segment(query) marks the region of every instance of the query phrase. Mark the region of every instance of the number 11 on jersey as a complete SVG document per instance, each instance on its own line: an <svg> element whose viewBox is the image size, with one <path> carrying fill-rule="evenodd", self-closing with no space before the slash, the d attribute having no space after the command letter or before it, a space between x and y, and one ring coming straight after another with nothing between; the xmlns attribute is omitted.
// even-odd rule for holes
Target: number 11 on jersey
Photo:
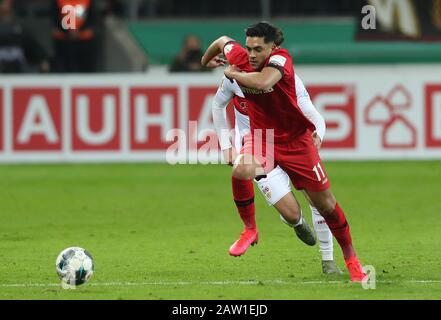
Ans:
<svg viewBox="0 0 441 320"><path fill-rule="evenodd" d="M313 167L313 171L314 171L317 177L318 181L320 181L325 178L326 178L326 177L320 163L317 163L317 165Z"/></svg>

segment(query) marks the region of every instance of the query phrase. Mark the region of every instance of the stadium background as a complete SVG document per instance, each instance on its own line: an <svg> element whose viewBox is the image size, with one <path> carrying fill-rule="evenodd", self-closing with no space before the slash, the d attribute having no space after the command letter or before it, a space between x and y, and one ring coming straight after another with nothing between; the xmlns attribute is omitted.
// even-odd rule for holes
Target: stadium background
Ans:
<svg viewBox="0 0 441 320"><path fill-rule="evenodd" d="M441 282L438 249L440 224L436 214L441 207L436 201L441 169L441 1L320 1L223 1L222 6L206 1L96 1L97 18L94 25L94 68L85 73L57 71L58 59L51 34L53 27L49 1L16 1L12 2L16 19L42 47L49 65L42 74L37 66L30 66L20 74L1 74L0 81L0 167L1 266L0 296L7 299L28 298L68 299L72 298L191 299L240 299L441 298ZM192 34L200 38L202 51L213 39L226 34L244 43L243 28L262 19L269 20L285 31L285 47L291 51L297 72L305 82L314 103L327 121L327 132L322 152L334 191L347 212L362 261L376 268L378 284L376 290L364 290L347 282L347 277L330 279L320 275L318 249L303 248L257 195L257 217L265 239L238 261L227 256L227 248L240 231L240 223L231 200L229 167L215 164L220 158L215 150L207 154L201 151L208 136L213 136L210 103L223 71L169 72L170 65L181 49L185 36ZM86 247L96 258L97 272L90 284L73 292L59 290L52 262L60 250L71 245ZM188 135L180 154L167 159L167 149L176 142L166 134L175 127ZM376 10L376 29L362 29L363 5L373 5ZM342 267L341 251L335 247L336 259ZM192 130L190 121L197 121L197 130ZM0 43L0 50L8 50L7 43ZM306 210L304 200L296 193Z"/></svg>

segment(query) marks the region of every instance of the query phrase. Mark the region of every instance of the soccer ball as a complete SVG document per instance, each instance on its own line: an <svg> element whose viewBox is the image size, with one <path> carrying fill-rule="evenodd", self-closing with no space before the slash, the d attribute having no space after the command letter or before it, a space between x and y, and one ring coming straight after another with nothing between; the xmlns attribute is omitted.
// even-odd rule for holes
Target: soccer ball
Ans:
<svg viewBox="0 0 441 320"><path fill-rule="evenodd" d="M73 286L77 286L82 284L86 282L90 279L93 274L94 270L94 264L93 259L90 253L84 249L79 247L70 247L63 250L58 256L56 260L56 270L59 277L62 281L62 284Z"/></svg>

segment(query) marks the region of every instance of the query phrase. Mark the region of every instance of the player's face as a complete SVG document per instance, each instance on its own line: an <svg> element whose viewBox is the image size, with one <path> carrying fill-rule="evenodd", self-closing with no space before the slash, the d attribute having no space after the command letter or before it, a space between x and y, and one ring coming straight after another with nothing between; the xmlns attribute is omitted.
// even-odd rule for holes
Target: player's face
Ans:
<svg viewBox="0 0 441 320"><path fill-rule="evenodd" d="M270 55L275 45L273 42L265 43L264 41L264 37L246 37L246 47L248 54L249 58L249 62L251 66L254 70L260 70L263 66L266 60Z"/></svg>

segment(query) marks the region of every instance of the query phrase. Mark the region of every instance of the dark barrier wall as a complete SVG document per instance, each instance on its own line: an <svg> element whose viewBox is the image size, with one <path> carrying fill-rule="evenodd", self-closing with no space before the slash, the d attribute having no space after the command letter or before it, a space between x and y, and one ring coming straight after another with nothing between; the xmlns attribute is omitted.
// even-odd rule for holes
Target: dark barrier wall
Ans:
<svg viewBox="0 0 441 320"><path fill-rule="evenodd" d="M421 43L410 41L385 42L381 41L357 41L356 37L359 21L353 18L310 20L291 18L293 19L273 20L271 21L283 29L285 36L285 42L283 46L291 51L296 63L302 64L353 63L420 63L441 62L441 42L433 43ZM147 54L152 64L169 64L174 56L179 52L184 37L189 34L195 34L200 37L205 48L214 39L222 35L229 35L243 44L245 40L244 29L257 20L244 19L238 20L215 19L191 20L162 19L129 23L129 28L132 34Z"/></svg>

